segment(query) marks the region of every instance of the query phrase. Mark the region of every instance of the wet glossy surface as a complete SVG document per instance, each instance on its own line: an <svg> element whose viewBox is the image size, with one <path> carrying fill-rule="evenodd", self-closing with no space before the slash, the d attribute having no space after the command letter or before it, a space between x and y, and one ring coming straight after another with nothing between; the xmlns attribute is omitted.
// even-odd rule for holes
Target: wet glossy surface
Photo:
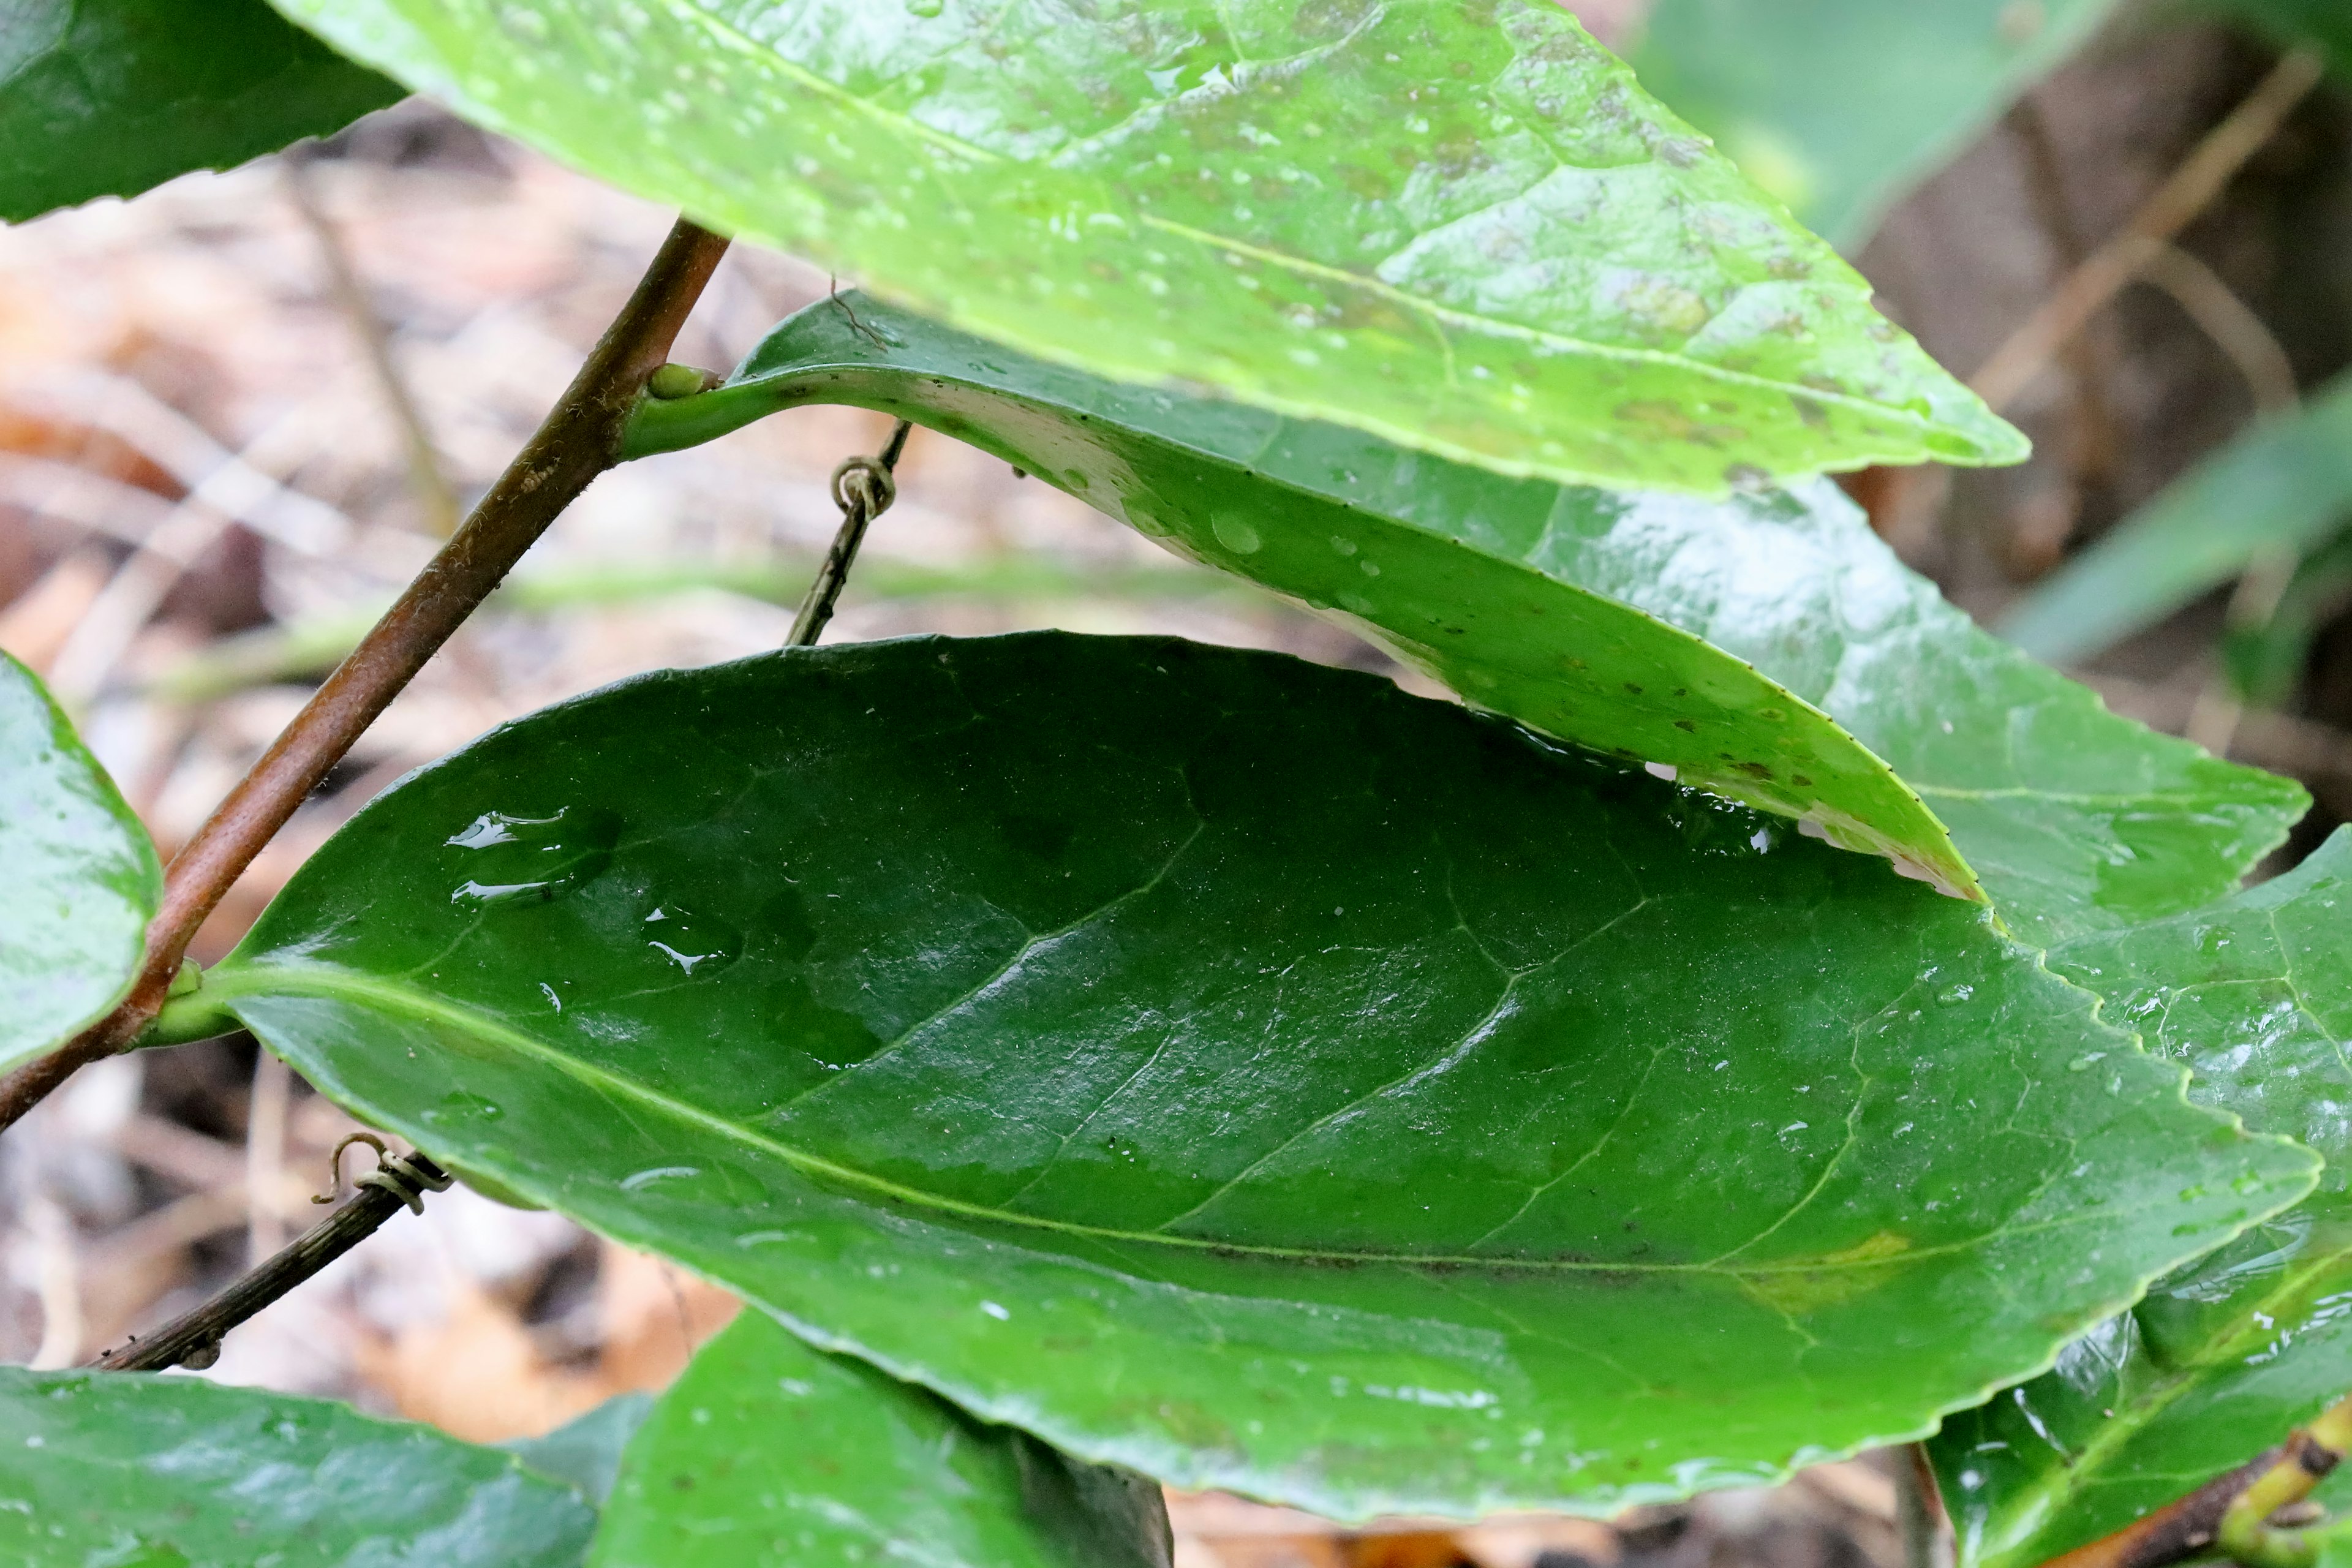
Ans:
<svg viewBox="0 0 2352 1568"><path fill-rule="evenodd" d="M852 1361L814 1351L753 1308L699 1352L633 1441L589 1561L597 1568L805 1568L839 1563L908 1563L929 1568L1166 1568L1171 1552L1165 1510L1156 1487L1138 1477L1074 1464L1026 1435L978 1424L934 1396Z"/></svg>
<svg viewBox="0 0 2352 1568"><path fill-rule="evenodd" d="M1616 1503L1769 1476L1823 1452L1904 1435L2022 1374L2166 1269L2306 1191L2310 1157L2187 1108L2173 1078L1969 906L1753 815L1354 674L1174 641L1036 636L817 648L635 682L512 725L377 799L308 865L207 986L331 1096L433 1152L724 1282L838 1346L1085 1457L1336 1513ZM482 901L467 887L530 884L537 866L571 868L542 891Z"/></svg>
<svg viewBox="0 0 2352 1568"><path fill-rule="evenodd" d="M0 652L0 873L7 892L0 900L0 1072L52 1047L110 1009L128 989L142 952L144 928L161 897L162 869L144 829L33 674Z"/></svg>
<svg viewBox="0 0 2352 1568"><path fill-rule="evenodd" d="M2352 1072L2344 1051L2352 1036L2352 832L2342 831L2299 869L2207 911L2059 949L2052 966L2109 997L2107 1017L2143 1030L2153 1050L2194 1070L2191 1098L2264 1131L2298 1136L2331 1162L2312 1198L2158 1284L2146 1302L2066 1351L2056 1371L1951 1424L1935 1448L1959 1530L1963 1567L2026 1568L2116 1529L2260 1452L2352 1387ZM2322 1500L2352 1501L2352 1489L2337 1479Z"/></svg>
<svg viewBox="0 0 2352 1568"><path fill-rule="evenodd" d="M1822 824L1842 842L1893 856L1955 888L1979 878L2016 934L2033 943L2182 911L2226 893L2308 806L2301 788L2108 714L2095 695L1985 635L1875 539L1859 510L1830 484L1713 502L1514 480L1396 449L1342 428L1111 384L1031 361L872 302L821 305L782 324L719 392L644 408L632 433L640 451L692 444L794 403L850 402L899 413L988 448L1185 552L1360 626L1475 701L1581 744L1678 768L1682 781Z"/></svg>
<svg viewBox="0 0 2352 1568"><path fill-rule="evenodd" d="M1799 216L1852 254L1866 240L1889 205L1964 149L2000 117L2011 99L2080 47L2116 8L2114 0L2037 0L2030 8L2001 0L1785 0L1759 6L1751 0L1656 0L1632 58L1645 84L1720 143L1746 172L1790 205Z"/></svg>
<svg viewBox="0 0 2352 1568"><path fill-rule="evenodd" d="M456 1441L428 1427L375 1420L341 1405L221 1385L191 1377L138 1373L39 1373L0 1367L0 1560L23 1568L253 1568L259 1563L304 1568L572 1568L582 1561L595 1515L572 1489L530 1473L510 1456Z"/></svg>
<svg viewBox="0 0 2352 1568"><path fill-rule="evenodd" d="M104 195L132 195L193 169L230 167L310 135L325 135L404 96L404 89L339 56L257 0L208 0L199 8L184 0L15 0L0 17L0 220L10 223Z"/></svg>
<svg viewBox="0 0 2352 1568"><path fill-rule="evenodd" d="M285 7L360 58L571 163L998 342L1129 381L1202 384L1261 407L1329 419L1505 469L1717 493L1759 472L1811 473L1881 461L2020 461L2025 442L1870 307L1868 285L1650 97L1551 0L1194 0L1066 5L1034 0L680 0L618 6L603 0L286 0Z"/></svg>

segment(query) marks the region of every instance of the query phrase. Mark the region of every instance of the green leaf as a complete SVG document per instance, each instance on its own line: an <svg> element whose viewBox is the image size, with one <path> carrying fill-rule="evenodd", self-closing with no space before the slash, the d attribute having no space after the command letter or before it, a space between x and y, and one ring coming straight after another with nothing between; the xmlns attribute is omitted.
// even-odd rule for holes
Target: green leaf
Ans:
<svg viewBox="0 0 2352 1568"><path fill-rule="evenodd" d="M1398 450L1364 434L1167 393L1129 388L1028 360L885 305L845 298L782 323L721 390L643 407L630 436L637 453L690 445L796 403L848 402L908 416L998 454L1189 555L1258 582L1356 626L1480 704L1586 746L1679 769L1681 781L1816 824L1838 843L1878 852L1958 889L1983 884L2017 933L2033 942L2178 912L2221 895L2302 816L2308 800L2293 783L2228 764L2106 712L2095 696L1985 635L1884 547L1853 505L1829 484L1713 503L1516 480Z"/></svg>
<svg viewBox="0 0 2352 1568"><path fill-rule="evenodd" d="M595 1516L573 1491L534 1475L510 1456L456 1441L428 1427L375 1420L346 1406L181 1377L80 1372L45 1373L0 1367L0 1559L29 1568L79 1568L100 1563L142 1568L280 1563L312 1568L369 1568L395 1562L443 1568L572 1568L583 1560Z"/></svg>
<svg viewBox="0 0 2352 1568"><path fill-rule="evenodd" d="M2051 955L2052 967L2108 997L2108 1016L2145 1029L2150 1048L2192 1068L2191 1098L2266 1131L2297 1136L2328 1160L2319 1192L2158 1284L2144 1302L2067 1350L2055 1371L1948 1425L1934 1447L1960 1535L1963 1568L2027 1568L2108 1533L2252 1457L2352 1387L2352 1073L2344 1052L2352 1037L2352 832L2341 831L2297 870L2204 911L2068 945Z"/></svg>
<svg viewBox="0 0 2352 1568"><path fill-rule="evenodd" d="M535 1438L514 1439L500 1445L537 1473L570 1484L590 1501L601 1508L614 1489L624 1449L653 1408L652 1396L633 1392L617 1394L555 1430Z"/></svg>
<svg viewBox="0 0 2352 1568"><path fill-rule="evenodd" d="M1173 641L1038 635L803 650L629 683L509 726L376 799L302 869L206 988L337 1101L443 1157L725 1283L807 1335L1086 1458L1349 1516L1557 1505L1592 1509L1780 1476L1789 1466L1908 1434L2034 1369L2145 1284L2308 1190L2310 1157L2185 1106L2177 1079L1972 908L1749 814L1358 674Z"/></svg>
<svg viewBox="0 0 2352 1568"><path fill-rule="evenodd" d="M593 1568L673 1568L680 1541L693 1541L695 1568L798 1568L814 1563L919 1563L929 1568L1167 1568L1171 1550L1166 1510L1157 1486L1133 1474L1079 1464L1017 1430L981 1426L936 1397L856 1363L814 1351L754 1309L701 1350L634 1441L590 1559Z"/></svg>
<svg viewBox="0 0 2352 1568"><path fill-rule="evenodd" d="M2309 668L2313 647L2322 631L2352 603L2352 534L2342 534L2324 544L2295 566L2270 615L2244 625L2225 626L2221 640L2222 666L2237 696L2247 703L2273 710L2285 706L2300 687Z"/></svg>
<svg viewBox="0 0 2352 1568"><path fill-rule="evenodd" d="M1850 253L1859 248L1895 201L1979 138L2021 92L2087 39L2115 8L2115 0L2044 0L2023 6L2006 0L1657 0L1631 59L1645 86L1717 141L1747 174Z"/></svg>
<svg viewBox="0 0 2352 1568"><path fill-rule="evenodd" d="M0 222L14 222L102 195L133 195L191 170L226 168L311 135L325 135L404 96L398 85L342 58L253 0L13 0L0 15Z"/></svg>
<svg viewBox="0 0 2352 1568"><path fill-rule="evenodd" d="M9 892L0 902L0 1072L44 1053L106 1014L128 991L142 957L145 928L162 897L162 868L144 828L32 672L0 652L0 870Z"/></svg>
<svg viewBox="0 0 2352 1568"><path fill-rule="evenodd" d="M2284 47L2312 47L2322 51L2338 74L2352 78L2352 18L2337 0L2188 0L2187 9L2238 18L2270 36Z"/></svg>
<svg viewBox="0 0 2352 1568"><path fill-rule="evenodd" d="M2294 415L2263 421L2214 455L2101 539L2018 604L1999 629L2034 655L2056 662L2087 658L2172 613L2274 552L2302 554L2331 539L2352 520L2352 377L2342 378Z"/></svg>
<svg viewBox="0 0 2352 1568"><path fill-rule="evenodd" d="M1552 0L1195 0L1065 5L1002 0L555 0L524 8L486 0L277 0L289 14L420 90L585 170L741 236L804 255L885 297L1026 352L1128 381L1202 384L1260 407L1336 421L1502 470L1717 493L1756 472L1810 473L1883 462L2021 460L2027 443L1869 307L1869 286L1639 88Z"/></svg>

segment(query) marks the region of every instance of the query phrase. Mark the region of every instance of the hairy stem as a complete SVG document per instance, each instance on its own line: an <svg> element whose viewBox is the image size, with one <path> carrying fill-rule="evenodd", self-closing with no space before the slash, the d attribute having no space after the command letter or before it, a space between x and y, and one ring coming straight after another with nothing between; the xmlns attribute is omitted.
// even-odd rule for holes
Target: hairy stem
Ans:
<svg viewBox="0 0 2352 1568"><path fill-rule="evenodd" d="M728 245L727 240L681 219L554 409L461 527L177 855L168 869L163 906L149 926L143 966L128 996L113 1012L55 1053L0 1080L0 1130L12 1124L80 1067L130 1047L155 1018L195 931L238 877L308 795L572 500L618 458L623 431L652 374L667 361L672 343Z"/></svg>

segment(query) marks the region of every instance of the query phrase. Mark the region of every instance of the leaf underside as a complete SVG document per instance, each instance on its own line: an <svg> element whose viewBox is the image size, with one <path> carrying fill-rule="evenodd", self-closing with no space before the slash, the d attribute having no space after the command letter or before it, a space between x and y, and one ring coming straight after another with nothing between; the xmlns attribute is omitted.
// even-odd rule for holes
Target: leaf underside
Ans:
<svg viewBox="0 0 2352 1568"><path fill-rule="evenodd" d="M1071 7L1041 0L948 0L916 5L851 0L658 0L639 6L563 0L520 8L482 0L277 0L287 14L421 91L579 167L736 234L802 254L884 296L1000 342L1124 381L1203 385L1257 406L1338 422L1506 471L1713 493L1760 473L1813 473L1884 462L2021 460L2027 444L1870 307L1868 285L1652 98L1552 0L1192 0Z"/></svg>
<svg viewBox="0 0 2352 1568"><path fill-rule="evenodd" d="M855 1362L814 1351L761 1311L749 1310L701 1351L633 1439L590 1558L590 1568L674 1568L680 1541L694 1541L696 1568L798 1568L812 1563L920 1563L927 1568L1167 1568L1171 1552L1166 1511L1156 1486L1139 1477L1075 1463L1019 1431L982 1426L934 1396Z"/></svg>
<svg viewBox="0 0 2352 1568"><path fill-rule="evenodd" d="M14 0L0 21L0 222L15 222L103 195L132 195L192 170L227 168L313 135L326 135L404 95L399 85L342 58L256 0Z"/></svg>
<svg viewBox="0 0 2352 1568"><path fill-rule="evenodd" d="M2343 1047L2352 1037L2352 833L2341 832L2295 871L2194 915L2072 943L2051 955L2053 968L2108 997L2107 1016L2145 1030L2151 1050L2192 1068L2191 1098L2266 1131L2297 1136L2328 1161L2320 1189L2300 1205L2158 1282L2145 1301L2067 1349L2054 1372L1948 1423L1934 1447L1960 1539L1963 1568L2028 1568L2110 1532L2254 1456L2352 1387L2352 1075Z"/></svg>
<svg viewBox="0 0 2352 1568"><path fill-rule="evenodd" d="M813 307L779 326L719 391L642 408L629 436L636 454L695 444L797 403L848 402L908 416L992 451L1186 554L1268 586L1357 627L1482 705L1599 751L1677 768L1681 781L1820 826L1835 842L1880 853L1949 888L1987 889L2015 932L2032 942L2178 912L2221 895L2281 839L2309 802L2294 783L2230 764L2105 711L2095 696L1987 636L1888 552L1853 505L1828 483L1715 502L1517 480L1393 448L1360 433L1168 392L1132 388L1036 362L874 301L846 298Z"/></svg>
<svg viewBox="0 0 2352 1568"><path fill-rule="evenodd" d="M596 1516L573 1490L531 1473L510 1456L459 1442L428 1427L384 1422L333 1404L178 1377L81 1372L43 1373L0 1366L0 1560L29 1565L111 1563L150 1565L279 1563L356 1568L398 1561L446 1568L572 1568L581 1562Z"/></svg>
<svg viewBox="0 0 2352 1568"><path fill-rule="evenodd" d="M308 865L206 987L331 1097L453 1162L729 1284L808 1335L1088 1458L1349 1516L1526 1505L1598 1509L1779 1475L1790 1464L1910 1433L2024 1374L2143 1285L2308 1190L2310 1157L2186 1108L2174 1078L1972 910L1748 814L1359 675L1175 642L1039 636L811 649L631 683L509 727L377 800Z"/></svg>
<svg viewBox="0 0 2352 1568"><path fill-rule="evenodd" d="M143 952L144 931L162 897L162 868L147 833L32 672L0 652L0 864L9 874L8 898L0 900L0 1072L48 1050L105 1014L129 989Z"/></svg>

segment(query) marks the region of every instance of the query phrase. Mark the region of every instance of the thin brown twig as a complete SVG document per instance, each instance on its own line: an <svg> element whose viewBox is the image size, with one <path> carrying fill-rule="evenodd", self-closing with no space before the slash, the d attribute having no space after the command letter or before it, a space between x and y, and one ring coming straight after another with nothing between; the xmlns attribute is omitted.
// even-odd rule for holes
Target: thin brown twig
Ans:
<svg viewBox="0 0 2352 1568"><path fill-rule="evenodd" d="M2157 250L2144 268L2141 280L2168 295L2209 340L2229 358L2247 384L2259 410L2266 415L2290 411L2301 405L2300 388L2290 356L2260 317L2206 262L2168 243Z"/></svg>
<svg viewBox="0 0 2352 1568"><path fill-rule="evenodd" d="M161 1371L176 1365L206 1366L216 1357L223 1337L356 1247L404 1206L421 1211L421 1193L448 1184L448 1174L423 1154L412 1154L401 1163L423 1180L413 1184L386 1179L379 1185L362 1185L352 1199L213 1299L149 1335L104 1354L90 1364L105 1371ZM395 1169L388 1163L379 1174Z"/></svg>
<svg viewBox="0 0 2352 1568"><path fill-rule="evenodd" d="M1971 380L1972 387L1997 410L2011 404L2070 341L2217 198L2248 161L2271 141L2289 115L2321 81L2326 65L2315 53L2300 49L2285 58L2195 150L2115 237L2092 254L1995 353Z"/></svg>
<svg viewBox="0 0 2352 1568"><path fill-rule="evenodd" d="M314 238L327 278L330 294L358 339L380 394L403 437L409 489L429 532L439 538L452 537L462 521L458 501L422 412L393 353L391 331L358 275L340 231L320 205L313 183L309 148L299 143L284 156L285 181L291 205Z"/></svg>
<svg viewBox="0 0 2352 1568"><path fill-rule="evenodd" d="M728 241L682 218L552 411L457 532L325 683L171 863L161 910L150 923L143 965L125 1002L64 1047L0 1079L0 1130L12 1124L80 1067L128 1048L156 1017L197 929L242 872L365 731L499 583L557 515L615 459L627 419L727 247Z"/></svg>
<svg viewBox="0 0 2352 1568"><path fill-rule="evenodd" d="M869 524L894 502L896 492L892 475L910 434L911 422L900 418L878 458L854 458L842 464L833 476L832 493L844 516L842 522L799 611L785 644L791 647L814 646L829 621Z"/></svg>

